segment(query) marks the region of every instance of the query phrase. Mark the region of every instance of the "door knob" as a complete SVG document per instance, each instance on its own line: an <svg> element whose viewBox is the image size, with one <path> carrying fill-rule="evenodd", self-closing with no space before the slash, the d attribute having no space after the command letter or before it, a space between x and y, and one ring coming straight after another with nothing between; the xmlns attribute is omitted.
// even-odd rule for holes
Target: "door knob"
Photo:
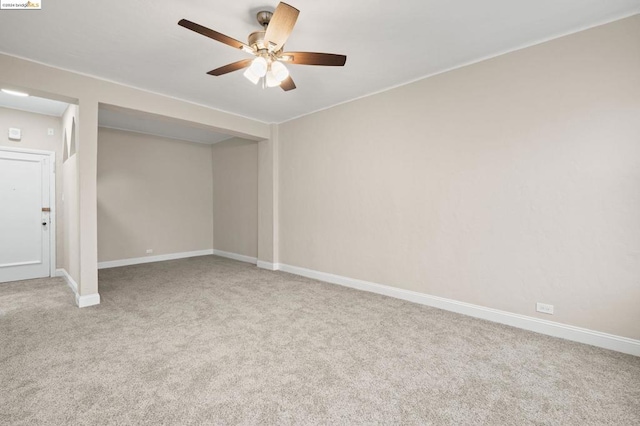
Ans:
<svg viewBox="0 0 640 426"><path fill-rule="evenodd" d="M42 223L43 226L46 226L47 224L46 220L45 222L44 220Z"/></svg>

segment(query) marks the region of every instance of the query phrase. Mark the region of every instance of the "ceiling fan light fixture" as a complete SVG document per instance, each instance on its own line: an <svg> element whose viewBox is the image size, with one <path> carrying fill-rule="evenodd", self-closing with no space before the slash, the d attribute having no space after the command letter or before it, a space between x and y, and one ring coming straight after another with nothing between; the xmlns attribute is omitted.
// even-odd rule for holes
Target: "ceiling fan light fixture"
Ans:
<svg viewBox="0 0 640 426"><path fill-rule="evenodd" d="M289 72L286 66L280 62L276 61L271 64L271 71L276 79L280 82L284 81L289 75Z"/></svg>
<svg viewBox="0 0 640 426"><path fill-rule="evenodd" d="M247 69L243 75L254 84L260 84L262 88L279 86L286 92L297 88L285 64L304 65L337 66L344 66L347 58L345 55L314 52L284 52L284 48L294 28L300 11L287 3L280 2L274 11L258 11L257 16L258 23L262 26L261 30L252 32L245 43L186 19L180 19L178 25L216 41L247 53L254 57L234 62L207 72L207 74L218 77L236 71Z"/></svg>
<svg viewBox="0 0 640 426"><path fill-rule="evenodd" d="M260 78L260 77L256 75L252 72L251 68L248 68L243 74L245 78L246 78L254 84L256 84L259 82Z"/></svg>
<svg viewBox="0 0 640 426"><path fill-rule="evenodd" d="M259 77L264 77L267 73L268 68L268 64L265 58L261 57L256 57L253 61L249 69L253 74Z"/></svg>
<svg viewBox="0 0 640 426"><path fill-rule="evenodd" d="M270 70L266 75L265 79L266 81L266 86L271 88L272 87L276 87L280 85L281 81L277 79L273 72L273 71Z"/></svg>

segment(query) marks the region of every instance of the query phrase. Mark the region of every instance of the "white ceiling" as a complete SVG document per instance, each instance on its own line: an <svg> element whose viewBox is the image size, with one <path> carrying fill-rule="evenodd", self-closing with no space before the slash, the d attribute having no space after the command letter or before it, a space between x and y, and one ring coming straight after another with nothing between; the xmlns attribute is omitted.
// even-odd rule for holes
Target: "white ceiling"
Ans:
<svg viewBox="0 0 640 426"><path fill-rule="evenodd" d="M314 51L346 54L348 58L345 68L300 66L290 65L291 74L299 88L287 93L278 88L264 90L251 84L238 72L220 77L206 76L207 71L248 56L244 53L178 26L178 19L186 18L243 41L250 32L260 29L253 16L258 10L277 6L277 0L177 0L100 1L45 0L41 11L0 11L0 51L6 53L183 99L267 122L280 122L343 102L469 63L640 12L640 0L349 0L288 0L302 12L285 50Z"/></svg>
<svg viewBox="0 0 640 426"><path fill-rule="evenodd" d="M33 96L21 97L10 95L0 91L0 106L13 109L60 117L69 105L66 103L57 101Z"/></svg>
<svg viewBox="0 0 640 426"><path fill-rule="evenodd" d="M172 118L127 109L108 106L101 106L99 110L99 126L104 127L131 131L176 139L207 144L213 144L230 138L233 136L218 133L204 126L195 124Z"/></svg>

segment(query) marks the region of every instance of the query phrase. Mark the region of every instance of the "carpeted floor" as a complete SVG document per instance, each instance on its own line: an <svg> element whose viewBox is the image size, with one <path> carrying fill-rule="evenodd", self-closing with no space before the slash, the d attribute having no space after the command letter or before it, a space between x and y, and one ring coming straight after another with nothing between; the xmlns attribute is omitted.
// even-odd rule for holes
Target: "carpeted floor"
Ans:
<svg viewBox="0 0 640 426"><path fill-rule="evenodd" d="M99 275L102 305L83 309L74 308L72 293L61 278L0 284L0 424L397 424L588 425L597 424L640 425L640 358L540 335L415 304L282 273L262 270L250 265L213 256L102 270Z"/></svg>

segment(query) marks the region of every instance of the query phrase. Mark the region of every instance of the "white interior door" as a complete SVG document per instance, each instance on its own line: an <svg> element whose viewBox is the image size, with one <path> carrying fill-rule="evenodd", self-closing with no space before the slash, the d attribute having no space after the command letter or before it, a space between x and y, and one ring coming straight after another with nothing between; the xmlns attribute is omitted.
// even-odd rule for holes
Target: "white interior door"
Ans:
<svg viewBox="0 0 640 426"><path fill-rule="evenodd" d="M13 281L50 276L50 181L49 155L6 151L0 150L0 282Z"/></svg>

